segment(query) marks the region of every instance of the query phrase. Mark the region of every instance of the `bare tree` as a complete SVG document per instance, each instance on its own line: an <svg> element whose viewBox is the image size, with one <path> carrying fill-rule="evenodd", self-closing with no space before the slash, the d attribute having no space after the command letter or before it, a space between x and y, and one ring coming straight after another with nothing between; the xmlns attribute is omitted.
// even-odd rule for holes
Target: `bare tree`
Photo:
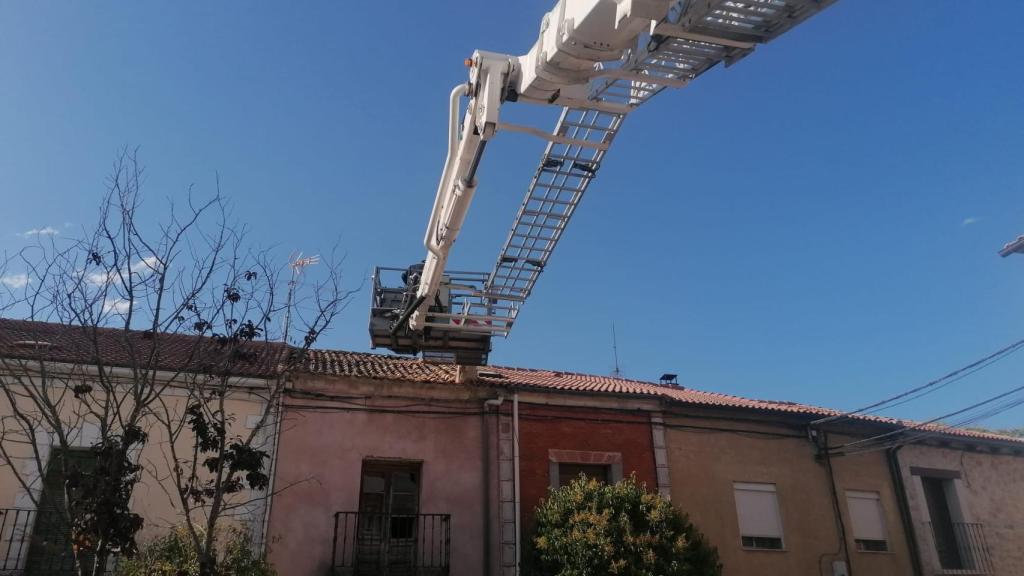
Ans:
<svg viewBox="0 0 1024 576"><path fill-rule="evenodd" d="M308 352L324 329L332 323L353 291L341 290L334 264L328 264L327 279L312 284L293 304L283 298L282 268L271 264L263 254L235 254L224 270L229 271L219 293L189 308L186 321L197 331L208 335L209 345L204 348L184 387L188 399L184 405L162 397L156 418L164 428L176 499L184 513L186 526L196 548L201 576L217 574L219 528L223 520L251 510L253 503L267 499L283 488L270 490L272 449L267 442L273 439L280 414L280 402L293 373L305 368ZM290 311L292 325L301 335L291 346L273 337ZM258 399L258 409L240 409L237 403L243 395ZM243 411L248 422L240 422Z"/></svg>
<svg viewBox="0 0 1024 576"><path fill-rule="evenodd" d="M25 281L1 283L0 310L29 321L10 324L0 345L0 417L0 461L10 470L37 512L36 526L50 513L69 538L49 540L57 549L43 550L33 541L27 562L53 562L56 556L71 556L79 576L103 574L113 553L132 554L143 519L129 507L132 492L145 473L158 480L181 511L206 574L215 574L217 524L267 485L269 453L260 444L290 373L303 365L305 352L340 313L350 293L342 290L335 262L328 263L324 279L311 285L308 297L299 299L296 316L305 336L297 347L276 340L285 304L279 297L282 266L276 266L268 252L247 249L244 230L229 223L227 203L219 191L208 200L196 203L191 188L182 206L171 203L157 224L148 225L142 218L142 170L134 152L126 150L115 162L100 209L99 224L79 239L43 238L33 246L3 260L0 273L16 271ZM234 394L255 400L255 426L241 433L230 404ZM144 456L151 441L168 457L163 466ZM61 480L58 489L46 484L51 477Z"/></svg>

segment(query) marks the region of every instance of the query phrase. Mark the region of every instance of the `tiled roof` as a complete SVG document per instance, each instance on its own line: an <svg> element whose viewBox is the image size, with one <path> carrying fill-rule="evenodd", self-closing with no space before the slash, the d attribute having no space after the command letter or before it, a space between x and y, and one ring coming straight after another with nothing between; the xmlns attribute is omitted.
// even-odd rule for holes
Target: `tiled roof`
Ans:
<svg viewBox="0 0 1024 576"><path fill-rule="evenodd" d="M488 366L480 368L479 380L483 384L522 387L550 390L618 394L662 399L688 405L785 413L813 418L841 414L836 410L790 402L761 400L631 379L548 370ZM100 357L107 366L133 366L128 343L135 348L138 358L151 351L154 339L146 332L106 328L98 328L93 339L88 328L58 324L0 318L0 357L19 359L40 359L57 362L92 364ZM310 374L438 384L455 384L455 366L399 356L330 350L311 350L305 370ZM155 369L187 371L215 358L218 348L210 339L182 334L160 334L158 352L151 367ZM245 360L236 360L233 366L239 376L265 377L276 374L289 348L279 343L252 344L253 354ZM1020 442L1024 440L976 431L932 425L920 429L969 438ZM914 422L874 416L856 416L857 420L893 427L916 425Z"/></svg>
<svg viewBox="0 0 1024 576"><path fill-rule="evenodd" d="M114 328L96 328L53 323L7 319L0 318L0 356L10 359L34 360L93 365L101 358L104 365L115 367L143 367L171 371L199 370L224 360L223 349L210 338L200 338L194 335L161 333L155 339L150 332L125 330ZM249 354L231 359L232 370L239 376L264 377L274 374L288 348L280 343L252 343L245 348ZM153 351L156 342L156 352L150 361L149 354Z"/></svg>
<svg viewBox="0 0 1024 576"><path fill-rule="evenodd" d="M761 400L631 379L557 371L496 366L480 367L480 382L489 384L554 390L637 395L674 401L681 404L793 414L817 419L842 414L837 410L793 402ZM399 356L330 350L312 350L310 356L309 373L316 374L439 384L455 384L455 365L440 364ZM920 431L936 432L969 438L1020 442L1024 440L978 431L934 425L921 426ZM912 421L867 415L857 415L855 420L880 424L891 428L917 425Z"/></svg>

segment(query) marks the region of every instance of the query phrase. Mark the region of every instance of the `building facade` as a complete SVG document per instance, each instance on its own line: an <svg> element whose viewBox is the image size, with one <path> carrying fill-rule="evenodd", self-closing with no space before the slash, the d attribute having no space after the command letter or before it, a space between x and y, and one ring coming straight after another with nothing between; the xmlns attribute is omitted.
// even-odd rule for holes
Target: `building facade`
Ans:
<svg viewBox="0 0 1024 576"><path fill-rule="evenodd" d="M298 378L284 407L273 502L269 522L269 556L282 576L317 574L421 573L460 576L486 573L486 532L493 524L486 502L490 476L485 455L488 422L483 411L486 391L473 388L326 376Z"/></svg>
<svg viewBox="0 0 1024 576"><path fill-rule="evenodd" d="M957 574L1016 576L1024 563L1024 442L992 434L929 426L872 417L842 417L837 411L792 403L752 400L671 385L553 371L486 367L473 374L449 365L383 355L315 350L302 370L292 375L272 426L264 426L259 445L268 452L272 484L264 493L238 495L253 504L235 509L230 520L248 527L282 576L387 574L518 576L530 543L534 509L550 491L581 475L612 483L630 475L671 500L718 549L726 576L806 574L821 575L935 576ZM30 575L33 544L42 537L36 516L56 456L53 442L39 442L41 460L30 455L27 443L6 427L0 441L14 458L0 473L0 574ZM160 478L167 478L173 463L167 459L168 440L156 426L144 448L135 454L146 473L133 494L132 507L146 519L142 542L181 522L180 512ZM267 408L259 369L236 378L236 387L226 400L237 434L250 430ZM60 329L45 324L27 337L23 323L13 327L0 320L0 360L18 356L17 342L53 340ZM70 448L84 453L95 442L99 430L86 417L71 429ZM181 413L189 397L172 385L163 402ZM54 358L47 367L74 364L83 383L89 382L83 358ZM12 407L0 401L0 418L11 420ZM16 479L28 477L29 491Z"/></svg>
<svg viewBox="0 0 1024 576"><path fill-rule="evenodd" d="M1024 572L1024 474L1024 459L1017 444L993 438L982 442L968 438L932 438L926 442L905 446L896 453L911 518L909 527L916 544L923 574L987 574L1010 575Z"/></svg>

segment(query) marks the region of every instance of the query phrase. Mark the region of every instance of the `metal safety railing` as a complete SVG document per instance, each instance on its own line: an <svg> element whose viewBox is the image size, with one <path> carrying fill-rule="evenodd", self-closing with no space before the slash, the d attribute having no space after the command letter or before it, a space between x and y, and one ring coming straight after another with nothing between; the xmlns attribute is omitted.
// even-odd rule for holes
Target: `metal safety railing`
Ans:
<svg viewBox="0 0 1024 576"><path fill-rule="evenodd" d="M988 575L995 574L994 566L983 524L958 522L942 524L926 522L926 532L930 537L941 570L940 574L959 575Z"/></svg>
<svg viewBox="0 0 1024 576"><path fill-rule="evenodd" d="M356 512L335 512L332 548L332 574L339 576L445 576L449 574L451 553L451 518L449 514L395 514Z"/></svg>

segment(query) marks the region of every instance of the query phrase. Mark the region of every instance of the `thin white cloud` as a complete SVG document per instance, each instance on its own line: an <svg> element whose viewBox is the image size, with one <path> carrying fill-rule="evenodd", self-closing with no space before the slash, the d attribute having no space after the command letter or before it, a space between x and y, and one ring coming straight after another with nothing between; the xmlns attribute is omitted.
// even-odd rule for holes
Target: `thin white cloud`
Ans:
<svg viewBox="0 0 1024 576"><path fill-rule="evenodd" d="M56 228L52 226L46 226L42 228L34 228L18 234L20 236L26 238L36 236L52 236L57 235L61 232Z"/></svg>
<svg viewBox="0 0 1024 576"><path fill-rule="evenodd" d="M88 273L85 278L86 282L95 286L102 286L114 281L117 277L116 271L111 270L111 271Z"/></svg>
<svg viewBox="0 0 1024 576"><path fill-rule="evenodd" d="M155 256L149 256L137 262L131 266L131 272L140 273L156 271L158 269L159 259Z"/></svg>
<svg viewBox="0 0 1024 576"><path fill-rule="evenodd" d="M125 314L130 310L131 304L128 300L121 298L115 298L111 299L105 299L103 306L103 312L106 313L112 312L118 314Z"/></svg>
<svg viewBox="0 0 1024 576"><path fill-rule="evenodd" d="M981 221L981 217L969 217L962 220L961 227L969 226L977 223Z"/></svg>
<svg viewBox="0 0 1024 576"><path fill-rule="evenodd" d="M22 273L18 274L9 274L0 276L0 284L2 284L8 288L13 289L20 289L25 287L31 282L31 278L26 273Z"/></svg>
<svg viewBox="0 0 1024 576"><path fill-rule="evenodd" d="M118 280L118 273L115 269L105 271L89 273L85 275L86 282L94 286L103 286L114 282ZM159 265L159 260L154 256L150 256L136 262L130 267L130 271L138 275L146 275L157 270Z"/></svg>

